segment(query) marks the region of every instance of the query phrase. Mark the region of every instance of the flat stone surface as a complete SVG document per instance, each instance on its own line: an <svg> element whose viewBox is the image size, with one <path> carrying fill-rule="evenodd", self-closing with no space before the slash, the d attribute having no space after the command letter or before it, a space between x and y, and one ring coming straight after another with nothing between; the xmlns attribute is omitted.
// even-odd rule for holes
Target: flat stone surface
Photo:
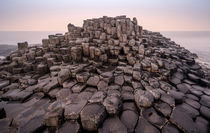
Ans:
<svg viewBox="0 0 210 133"><path fill-rule="evenodd" d="M199 98L197 96L190 94L186 94L187 97L193 100L198 101L199 101Z"/></svg>
<svg viewBox="0 0 210 133"><path fill-rule="evenodd" d="M154 106L156 110L163 114L165 117L169 117L171 113L172 110L170 106L166 103L158 103L160 104L156 103Z"/></svg>
<svg viewBox="0 0 210 133"><path fill-rule="evenodd" d="M138 118L138 114L133 111L129 110L125 111L124 110L121 116L120 119L125 126L127 127L128 133L133 133L135 129L136 123L137 125Z"/></svg>
<svg viewBox="0 0 210 133"><path fill-rule="evenodd" d="M154 100L153 96L149 92L141 90L136 90L134 95L135 99L135 101L137 105L139 108L142 107L150 107L152 104Z"/></svg>
<svg viewBox="0 0 210 133"><path fill-rule="evenodd" d="M140 117L138 121L138 123L135 130L135 133L160 133L160 132L157 128L152 125L146 120L145 119Z"/></svg>
<svg viewBox="0 0 210 133"><path fill-rule="evenodd" d="M123 105L123 111L130 110L136 112L138 112L137 109L135 102L124 102Z"/></svg>
<svg viewBox="0 0 210 133"><path fill-rule="evenodd" d="M198 128L197 130L196 125L193 121L192 118L181 109L179 108L175 108L175 111L174 109L170 118L170 121L182 130L182 131L190 133L198 133Z"/></svg>
<svg viewBox="0 0 210 133"><path fill-rule="evenodd" d="M190 88L190 92L194 95L199 97L203 94L202 91L194 89L193 87L191 90Z"/></svg>
<svg viewBox="0 0 210 133"><path fill-rule="evenodd" d="M65 106L64 117L67 119L75 120L79 118L80 113L87 103L87 101L86 100L82 100L80 101L76 101L78 102L71 103Z"/></svg>
<svg viewBox="0 0 210 133"><path fill-rule="evenodd" d="M168 92L169 94L170 95L175 99L175 103L178 104L183 102L185 98L185 97L184 93L173 90L171 90Z"/></svg>
<svg viewBox="0 0 210 133"><path fill-rule="evenodd" d="M197 76L193 74L190 73L187 75L189 79L195 82L199 82L199 79L201 79Z"/></svg>
<svg viewBox="0 0 210 133"><path fill-rule="evenodd" d="M124 79L123 75L118 75L120 76L116 76L114 80L115 84L119 85L123 85L124 81Z"/></svg>
<svg viewBox="0 0 210 133"><path fill-rule="evenodd" d="M61 70L58 74L58 79L57 79L59 84L61 85L70 77L70 73L69 69L61 69Z"/></svg>
<svg viewBox="0 0 210 133"><path fill-rule="evenodd" d="M61 127L61 128L58 129L57 132L58 133L79 133L80 131L80 124L79 126L78 122L74 121L69 121L65 122Z"/></svg>
<svg viewBox="0 0 210 133"><path fill-rule="evenodd" d="M167 94L163 94L165 95L161 95L161 101L162 101L168 104L173 107L175 106L175 99L171 96Z"/></svg>
<svg viewBox="0 0 210 133"><path fill-rule="evenodd" d="M124 102L125 101L134 101L134 96L133 92L126 91L122 91L124 92L121 92L121 96Z"/></svg>
<svg viewBox="0 0 210 133"><path fill-rule="evenodd" d="M90 104L86 105L83 109L80 114L81 122L84 129L88 131L97 131L98 127L102 124L106 116L106 110L104 106L99 104Z"/></svg>
<svg viewBox="0 0 210 133"><path fill-rule="evenodd" d="M169 80L172 84L177 85L181 83L181 80L179 78L175 77L171 77Z"/></svg>
<svg viewBox="0 0 210 133"><path fill-rule="evenodd" d="M62 119L63 115L63 110L65 110L61 107L57 107L57 108L49 110L45 115L44 118L45 121L44 122L46 126L54 127L58 127L61 123L63 118Z"/></svg>
<svg viewBox="0 0 210 133"><path fill-rule="evenodd" d="M82 83L77 83L79 84L74 85L71 89L73 93L78 93L82 91L86 86L86 85Z"/></svg>
<svg viewBox="0 0 210 133"><path fill-rule="evenodd" d="M59 89L57 88L56 88L52 90L48 93L51 98L56 98L56 95L58 91L59 93Z"/></svg>
<svg viewBox="0 0 210 133"><path fill-rule="evenodd" d="M98 90L107 90L108 86L108 83L105 81L101 80L101 82L100 80L97 86Z"/></svg>
<svg viewBox="0 0 210 133"><path fill-rule="evenodd" d="M72 88L76 83L77 85L77 81L75 80L67 81L69 80L66 81L62 84L64 88Z"/></svg>
<svg viewBox="0 0 210 133"><path fill-rule="evenodd" d="M206 118L210 120L210 108L203 106L201 106L200 111L201 115L202 115Z"/></svg>
<svg viewBox="0 0 210 133"><path fill-rule="evenodd" d="M24 90L16 89L15 90L11 90L2 95L2 98L7 99L11 101L22 101L28 98L33 92Z"/></svg>
<svg viewBox="0 0 210 133"><path fill-rule="evenodd" d="M185 83L182 83L177 85L177 89L182 92L185 93L189 92L189 89L192 87L190 85Z"/></svg>
<svg viewBox="0 0 210 133"><path fill-rule="evenodd" d="M94 93L92 97L88 100L90 103L102 103L105 97L106 97L106 93L102 91L98 91Z"/></svg>
<svg viewBox="0 0 210 133"><path fill-rule="evenodd" d="M56 93L56 99L59 100L65 100L71 93L70 89L62 89L57 92Z"/></svg>
<svg viewBox="0 0 210 133"><path fill-rule="evenodd" d="M204 95L202 95L200 101L201 104L210 108L210 96Z"/></svg>
<svg viewBox="0 0 210 133"><path fill-rule="evenodd" d="M152 124L159 128L162 128L166 122L166 119L157 114L157 112L153 109L155 108L150 107L152 108L143 109L142 113L143 117L147 120Z"/></svg>
<svg viewBox="0 0 210 133"><path fill-rule="evenodd" d="M41 115L36 117L35 117L30 120L24 125L20 126L18 129L18 133L25 133L34 132L38 132L43 128L44 124L44 117L43 116L45 115Z"/></svg>
<svg viewBox="0 0 210 133"><path fill-rule="evenodd" d="M195 109L199 109L200 108L200 104L196 101L191 99L186 99L185 102L186 103L191 106L195 108Z"/></svg>
<svg viewBox="0 0 210 133"><path fill-rule="evenodd" d="M55 88L59 85L57 78L52 78L48 84L43 87L43 92L47 93L51 90Z"/></svg>
<svg viewBox="0 0 210 133"><path fill-rule="evenodd" d="M9 127L12 121L12 119L6 118L2 119L0 119L0 129L1 133L7 133L11 132L11 129Z"/></svg>
<svg viewBox="0 0 210 133"><path fill-rule="evenodd" d="M184 103L176 107L180 107L188 114L190 114L188 115L192 118L195 118L200 114L198 110L197 110L191 106L187 104Z"/></svg>
<svg viewBox="0 0 210 133"><path fill-rule="evenodd" d="M168 124L164 126L161 131L163 132L161 133L179 133L179 131L175 126L171 124Z"/></svg>
<svg viewBox="0 0 210 133"><path fill-rule="evenodd" d="M5 87L9 85L10 82L7 80L5 81L0 81L0 90Z"/></svg>
<svg viewBox="0 0 210 133"><path fill-rule="evenodd" d="M118 117L111 117L107 118L104 122L102 126L103 127L99 129L99 133L127 133L127 129L125 125L122 123Z"/></svg>
<svg viewBox="0 0 210 133"><path fill-rule="evenodd" d="M90 77L87 81L87 85L93 86L97 86L98 83L100 79L99 80L99 76L94 76Z"/></svg>
<svg viewBox="0 0 210 133"><path fill-rule="evenodd" d="M107 112L110 114L116 114L120 111L122 106L121 99L117 96L110 96L106 97L106 98L103 103L103 104L106 108Z"/></svg>
<svg viewBox="0 0 210 133"><path fill-rule="evenodd" d="M209 126L209 122L205 119L202 117L197 117L195 122L197 127L199 131L200 132L204 133L208 133L210 129Z"/></svg>

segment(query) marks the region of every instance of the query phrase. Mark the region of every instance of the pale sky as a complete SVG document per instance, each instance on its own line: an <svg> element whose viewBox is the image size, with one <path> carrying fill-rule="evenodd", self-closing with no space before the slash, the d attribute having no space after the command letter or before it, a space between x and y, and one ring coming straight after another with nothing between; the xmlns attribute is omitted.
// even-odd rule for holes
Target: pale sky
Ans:
<svg viewBox="0 0 210 133"><path fill-rule="evenodd" d="M74 24L78 26L82 26L83 20L86 19L105 16L111 16L126 15L131 18L135 16L138 20L139 25L143 26L144 29L155 31L197 31L210 30L210 0L0 0L0 31L67 31L67 24L70 23Z"/></svg>

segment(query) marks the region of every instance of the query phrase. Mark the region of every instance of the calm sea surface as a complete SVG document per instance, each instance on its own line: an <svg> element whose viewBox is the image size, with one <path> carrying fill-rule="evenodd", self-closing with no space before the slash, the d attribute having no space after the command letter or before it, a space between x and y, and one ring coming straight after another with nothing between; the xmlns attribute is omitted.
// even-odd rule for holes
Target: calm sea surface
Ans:
<svg viewBox="0 0 210 133"><path fill-rule="evenodd" d="M195 31L191 32L192 31L169 31L165 32L165 31L160 33L166 37L171 38L171 40L184 47L192 52L197 54L199 56L199 60L200 60L210 66L210 31L199 32ZM42 39L48 37L48 35L53 34L59 33L63 33L65 32L59 31L41 32L27 32L14 32L8 31L10 32L0 31L0 45L3 44L15 45L19 42L28 41L29 44L40 44ZM0 56L2 56L1 54L0 52Z"/></svg>

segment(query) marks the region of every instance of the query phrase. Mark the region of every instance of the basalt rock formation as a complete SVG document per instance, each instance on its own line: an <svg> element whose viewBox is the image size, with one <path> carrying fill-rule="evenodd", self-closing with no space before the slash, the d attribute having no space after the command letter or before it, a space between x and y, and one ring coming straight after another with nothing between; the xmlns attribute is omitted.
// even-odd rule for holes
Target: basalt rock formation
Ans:
<svg viewBox="0 0 210 133"><path fill-rule="evenodd" d="M49 35L49 39L42 39L42 46L35 46L29 47L27 42L22 43L18 43L18 50L13 52L3 60L0 60L0 131L5 133L10 132L24 133L39 132L73 133L84 132L114 133L157 133L161 132L166 133L206 133L210 132L209 128L210 116L210 82L205 76L206 74L198 63L195 61L196 55L187 50L159 33L145 30L138 24L136 18L132 20L123 16L116 17L104 17L96 19L89 19L84 21L83 27L77 27L71 24L68 25L68 32L64 34Z"/></svg>

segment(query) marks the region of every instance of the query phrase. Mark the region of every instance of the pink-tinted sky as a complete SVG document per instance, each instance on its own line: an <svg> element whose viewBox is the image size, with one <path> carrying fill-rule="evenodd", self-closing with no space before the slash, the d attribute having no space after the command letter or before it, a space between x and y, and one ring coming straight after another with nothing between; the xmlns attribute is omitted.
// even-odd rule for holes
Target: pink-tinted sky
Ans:
<svg viewBox="0 0 210 133"><path fill-rule="evenodd" d="M139 24L143 26L146 29L157 31L193 31L197 31L210 30L210 0L73 0L75 1L69 0L0 0L0 31L67 31L66 25L70 22L81 27L84 19L105 16L111 16L126 15L129 17L137 17Z"/></svg>

